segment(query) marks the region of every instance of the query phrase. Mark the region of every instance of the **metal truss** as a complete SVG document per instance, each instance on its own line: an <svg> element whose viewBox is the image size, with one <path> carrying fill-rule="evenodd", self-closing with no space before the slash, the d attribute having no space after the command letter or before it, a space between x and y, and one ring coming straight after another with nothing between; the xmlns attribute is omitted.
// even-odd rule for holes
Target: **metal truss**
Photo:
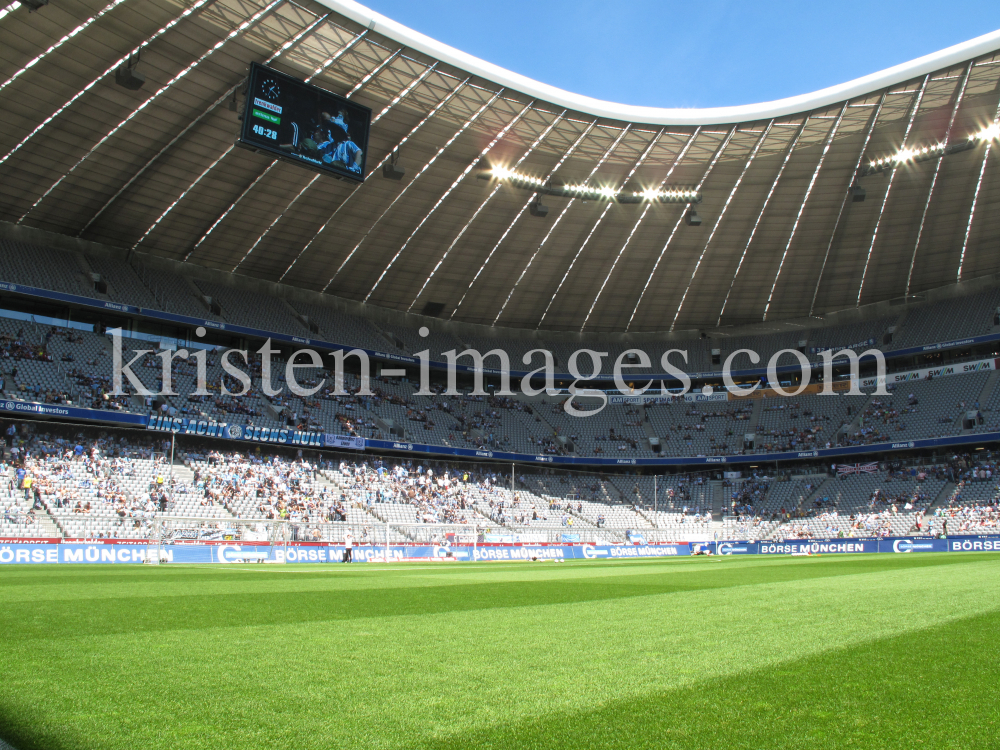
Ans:
<svg viewBox="0 0 1000 750"><path fill-rule="evenodd" d="M854 168L850 174L836 219L833 226L818 276L810 306L809 317L813 316L818 293L835 237L848 200L850 196L850 188L855 182L858 171L867 149L870 139L887 97L888 91L883 91L875 110L872 115Z"/></svg>
<svg viewBox="0 0 1000 750"><path fill-rule="evenodd" d="M126 0L113 0L110 4L94 15L89 18L62 37L55 43L29 61L25 65L10 76L7 80L0 84L0 92L51 53L55 51L71 39L83 31L106 14ZM7 14L8 10L4 9L0 14L0 18Z"/></svg>
<svg viewBox="0 0 1000 750"><path fill-rule="evenodd" d="M915 263L926 220L934 193L946 149L948 145L959 108L963 99L966 88L974 63L970 61L961 80L960 84L941 146L943 155L937 159L933 175L919 224L906 283L905 296L909 296Z"/></svg>
<svg viewBox="0 0 1000 750"><path fill-rule="evenodd" d="M987 141L982 160L980 171L976 185L965 232L956 277L956 281L960 282L962 279L962 272L966 253L968 245L980 191L984 177L989 156L991 151L992 141ZM1000 106L999 104L992 123L995 129L1000 122Z"/></svg>
<svg viewBox="0 0 1000 750"><path fill-rule="evenodd" d="M721 325L721 321L730 296L749 249L762 220L766 210L794 150L810 118L806 115L788 149L763 203L742 251L737 267L731 280L730 286L723 301L717 321L717 327Z"/></svg>
<svg viewBox="0 0 1000 750"><path fill-rule="evenodd" d="M493 322L495 326L522 280L538 255L575 202L576 198L571 198L561 212L534 252L504 301ZM603 153L581 184L587 184L617 145L631 126L627 126L609 148ZM585 133L581 135L552 171L549 178L562 164L582 140L584 136L590 132L596 124L596 120L587 129ZM516 218L515 222L527 207L537 194L533 194Z"/></svg>
<svg viewBox="0 0 1000 750"><path fill-rule="evenodd" d="M179 133L166 144L133 175L91 218L77 234L80 238L92 224L151 166L165 153L221 104L230 98L244 82L240 81L232 86L200 114L189 122ZM282 45L275 53L265 60L264 65L269 64L299 41L329 17L323 15L304 28L297 34ZM180 195L182 199L196 183L192 183ZM232 150L231 145L212 166ZM157 223L164 218L162 214Z"/></svg>
<svg viewBox="0 0 1000 750"><path fill-rule="evenodd" d="M574 256L548 303L536 328L540 328L551 306L580 256L589 243L594 234L603 221L614 202L608 199L602 212ZM618 191L622 190L645 160L663 135L665 128L661 128L635 162L630 170L620 184ZM625 135L627 128L619 136L612 148L616 148Z"/></svg>
<svg viewBox="0 0 1000 750"><path fill-rule="evenodd" d="M856 307L860 307L863 290L874 247L876 242L884 212L888 202L895 177L898 169L893 169L890 174L888 184L881 204L864 265L856 301ZM919 109L931 75L927 74L924 78L915 100L904 134L900 150L905 150L908 144L908 140L916 116Z"/></svg>
<svg viewBox="0 0 1000 750"><path fill-rule="evenodd" d="M448 140L417 173L411 181L404 187L371 225L359 241L338 268L322 291L326 291L347 264L356 254L362 245L374 230L408 191L426 171L454 142L469 127L478 119L499 96L501 92L497 92L460 126ZM415 132L448 102L471 80L467 78L431 111L411 132ZM383 163L391 156L391 152L383 159Z"/></svg>
<svg viewBox="0 0 1000 750"><path fill-rule="evenodd" d="M488 254L480 268L469 285L469 289L471 289L496 251L538 194L534 192L528 199ZM561 157L546 177L546 181L550 180L555 173L576 149L597 123L593 121L585 128L566 152ZM468 294L468 288L449 317L452 319Z"/></svg>
<svg viewBox="0 0 1000 750"><path fill-rule="evenodd" d="M509 131L532 107L532 101L502 129L479 155L472 161L468 165L422 219L384 269L364 299L364 303L368 301L386 275L417 233L460 183L480 161ZM471 125L476 118L499 98L503 90L501 89L492 98L465 126ZM415 177L419 177L438 158L440 151ZM441 150L442 152L458 135L457 133Z"/></svg>
<svg viewBox="0 0 1000 750"><path fill-rule="evenodd" d="M771 120L758 138L748 157L740 174L722 207L696 263L684 292L682 296L670 327L670 331L673 331L689 292L715 234L722 222L745 176L753 162L759 150L774 124L774 120Z"/></svg>
<svg viewBox="0 0 1000 750"><path fill-rule="evenodd" d="M272 0L271 2L237 27L231 31L199 57L172 78L103 137L81 158L40 196L30 208L15 223L20 224L38 206L67 178L105 143L142 111L175 83L187 75L212 54L234 38L242 34L287 0Z"/></svg>
<svg viewBox="0 0 1000 750"><path fill-rule="evenodd" d="M844 102L837 118L827 136L820 156L797 212L790 234L784 248L774 280L771 287L761 321L766 321L772 299L786 259L806 206L837 132L848 109L848 103Z"/></svg>
<svg viewBox="0 0 1000 750"><path fill-rule="evenodd" d="M627 332L630 328L644 297L667 250L684 219L685 214L693 204L688 202L684 207L659 254L639 296L626 328ZM714 167L736 132L738 125L734 125L727 134L716 150L706 169L696 187L696 192L700 192L704 184Z"/></svg>
<svg viewBox="0 0 1000 750"><path fill-rule="evenodd" d="M622 257L632 238L652 206L652 202L647 202L626 238L605 278L600 287L580 329L581 333L583 331L619 261ZM674 159L668 171L657 187L658 191L662 190L678 165L681 162L701 130L699 125L692 133L681 150ZM665 132L661 130L659 138Z"/></svg>
<svg viewBox="0 0 1000 750"><path fill-rule="evenodd" d="M0 166L4 163L32 139L36 135L87 92L144 48L178 24L185 18L208 4L216 2L216 0L198 0L193 5L187 8L177 17L173 19L114 63L101 74L85 86L37 126L0 159Z"/></svg>
<svg viewBox="0 0 1000 750"><path fill-rule="evenodd" d="M323 233L329 224L339 213L352 197L360 190L364 183L359 183L351 191L303 247L278 279L280 282L284 279L298 261L312 245L315 240ZM436 69L438 62L434 62L429 66L402 91L377 115L372 119L372 125L379 121L393 107L408 96L414 88ZM379 163L371 172L375 174L391 156L416 132L416 127L396 145Z"/></svg>
<svg viewBox="0 0 1000 750"><path fill-rule="evenodd" d="M1 20L14 10L20 6L19 0L16 0L1 8L0 9L0 20Z"/></svg>
<svg viewBox="0 0 1000 750"><path fill-rule="evenodd" d="M302 196L322 175L317 173L282 210L254 242L243 256L232 269L231 273L236 271L242 264L263 241L274 227L297 202ZM376 77L402 53L401 48L389 56L367 74L346 94L345 98L350 98Z"/></svg>
<svg viewBox="0 0 1000 750"><path fill-rule="evenodd" d="M183 261L187 261L198 248L212 233L215 229L236 207L249 192L280 162L275 158L251 183L228 208L224 210L210 226L208 230L199 238L184 257ZM305 81L309 82L326 70L367 36L368 30L365 30L342 47L311 74ZM231 144L224 154L217 159L216 163L234 148Z"/></svg>
<svg viewBox="0 0 1000 750"><path fill-rule="evenodd" d="M408 313L413 308L435 274L459 241L475 220L499 191L503 185L502 181L497 181L490 193L479 206L455 237L436 264L407 310ZM543 131L515 163L514 168L519 167L567 113L564 109Z"/></svg>

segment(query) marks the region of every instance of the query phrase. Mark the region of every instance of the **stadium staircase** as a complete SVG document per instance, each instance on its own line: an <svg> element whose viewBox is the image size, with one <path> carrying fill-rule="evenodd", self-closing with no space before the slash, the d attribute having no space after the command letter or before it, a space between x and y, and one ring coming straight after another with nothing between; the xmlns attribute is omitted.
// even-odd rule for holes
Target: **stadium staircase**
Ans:
<svg viewBox="0 0 1000 750"><path fill-rule="evenodd" d="M952 482L946 482L941 489L935 498L929 503L924 511L924 518L931 518L936 507L940 505L947 505L954 495L957 489L957 484ZM907 533L911 533L916 529L915 522Z"/></svg>
<svg viewBox="0 0 1000 750"><path fill-rule="evenodd" d="M977 399L980 406L981 411L985 411L985 408L989 401L996 387L997 381L1000 380L1000 370L995 370L990 373Z"/></svg>
<svg viewBox="0 0 1000 750"><path fill-rule="evenodd" d="M655 444L651 441L656 439L662 448L663 442L657 434L648 417L645 405L641 405L641 421L643 429L646 435L651 448Z"/></svg>
<svg viewBox="0 0 1000 750"><path fill-rule="evenodd" d="M658 526L654 518L644 509L637 505L636 505L634 509L637 514L648 522L652 528L656 529Z"/></svg>
<svg viewBox="0 0 1000 750"><path fill-rule="evenodd" d="M744 432L750 434L755 434L759 423L761 414L763 410L764 399L754 399L752 412L746 428L745 428Z"/></svg>
<svg viewBox="0 0 1000 750"><path fill-rule="evenodd" d="M188 466L178 462L176 460L172 468L171 473L176 480L177 484L187 484L192 487L194 483L194 472Z"/></svg>
<svg viewBox="0 0 1000 750"><path fill-rule="evenodd" d="M344 492L344 488L341 483L330 478L326 471L320 471L315 473L315 484L321 489L326 488L336 496Z"/></svg>
<svg viewBox="0 0 1000 750"><path fill-rule="evenodd" d="M713 521L717 522L721 522L725 511L724 506L727 494L721 480L712 480L708 482L709 494L709 499Z"/></svg>
<svg viewBox="0 0 1000 750"><path fill-rule="evenodd" d="M151 274L139 261L135 253L129 253L126 260L129 265L137 275L142 284L157 302L159 305L160 309L167 310L169 308L162 290L158 291L157 287L151 280Z"/></svg>
<svg viewBox="0 0 1000 750"><path fill-rule="evenodd" d="M397 437L403 440L407 440L405 430L401 424L398 427L401 433L394 436L392 432L393 427L397 427L395 420L387 419L372 411L368 410L367 412L379 428L385 435L389 436L388 439L393 439Z"/></svg>
<svg viewBox="0 0 1000 750"><path fill-rule="evenodd" d="M861 423L864 415L875 398L873 393L858 409L857 413L852 420L852 421L843 425L836 435L845 434L852 434L861 428Z"/></svg>
<svg viewBox="0 0 1000 750"><path fill-rule="evenodd" d="M333 492L335 496L346 495L347 491L343 480L338 472L330 472L326 470L320 470L316 475L316 483L321 487L326 487Z"/></svg>
<svg viewBox="0 0 1000 750"><path fill-rule="evenodd" d="M381 328L373 319L370 323L375 330L385 341L389 345L390 349L396 349L403 352L407 351L406 344L400 338L389 332Z"/></svg>
<svg viewBox="0 0 1000 750"><path fill-rule="evenodd" d="M829 477L812 491L809 495L803 496L799 503L791 512L792 518L787 521L789 523L795 523L800 512L808 508L811 502L817 497L833 494L835 487L836 477ZM765 538L772 540L785 524L785 519L772 528Z"/></svg>
<svg viewBox="0 0 1000 750"><path fill-rule="evenodd" d="M38 532L37 536L40 538L63 538L65 535L62 529L48 510L43 508L42 510L35 509L35 520L38 527Z"/></svg>

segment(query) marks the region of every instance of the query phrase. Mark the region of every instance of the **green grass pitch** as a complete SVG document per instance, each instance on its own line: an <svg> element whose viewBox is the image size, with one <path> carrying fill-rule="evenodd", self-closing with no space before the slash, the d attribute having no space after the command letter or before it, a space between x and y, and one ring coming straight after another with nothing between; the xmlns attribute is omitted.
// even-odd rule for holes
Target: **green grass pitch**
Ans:
<svg viewBox="0 0 1000 750"><path fill-rule="evenodd" d="M1 570L0 736L20 750L95 748L437 748L706 748L1000 748L1000 554L937 554L801 558L703 558L617 562L288 566L22 566Z"/></svg>

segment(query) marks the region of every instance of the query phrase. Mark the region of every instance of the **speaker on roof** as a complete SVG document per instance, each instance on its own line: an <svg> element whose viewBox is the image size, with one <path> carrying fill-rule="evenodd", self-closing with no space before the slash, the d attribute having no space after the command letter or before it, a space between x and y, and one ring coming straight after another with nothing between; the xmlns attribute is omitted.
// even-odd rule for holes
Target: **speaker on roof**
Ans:
<svg viewBox="0 0 1000 750"><path fill-rule="evenodd" d="M530 203L529 207L530 215L535 217L544 218L548 215L548 207L541 203L539 199Z"/></svg>
<svg viewBox="0 0 1000 750"><path fill-rule="evenodd" d="M685 216L685 220L688 226L701 226L702 222L701 217L693 210L689 210Z"/></svg>
<svg viewBox="0 0 1000 750"><path fill-rule="evenodd" d="M395 163L386 163L383 167L383 177L394 180L401 180L405 175L405 168Z"/></svg>
<svg viewBox="0 0 1000 750"><path fill-rule="evenodd" d="M851 188L852 198L852 202L863 202L866 197L866 190L859 185L855 185Z"/></svg>
<svg viewBox="0 0 1000 750"><path fill-rule="evenodd" d="M115 70L115 78L116 84L130 90L135 91L141 89L145 82L145 75L132 68L124 65Z"/></svg>

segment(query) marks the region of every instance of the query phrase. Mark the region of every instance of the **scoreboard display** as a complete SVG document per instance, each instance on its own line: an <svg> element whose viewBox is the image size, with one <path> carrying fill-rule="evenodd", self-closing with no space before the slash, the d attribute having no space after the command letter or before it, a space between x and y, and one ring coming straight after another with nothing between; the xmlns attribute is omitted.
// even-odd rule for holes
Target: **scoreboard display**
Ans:
<svg viewBox="0 0 1000 750"><path fill-rule="evenodd" d="M261 151L336 177L360 182L364 180L371 110L340 96L254 62L251 67L238 145L256 151Z"/></svg>

